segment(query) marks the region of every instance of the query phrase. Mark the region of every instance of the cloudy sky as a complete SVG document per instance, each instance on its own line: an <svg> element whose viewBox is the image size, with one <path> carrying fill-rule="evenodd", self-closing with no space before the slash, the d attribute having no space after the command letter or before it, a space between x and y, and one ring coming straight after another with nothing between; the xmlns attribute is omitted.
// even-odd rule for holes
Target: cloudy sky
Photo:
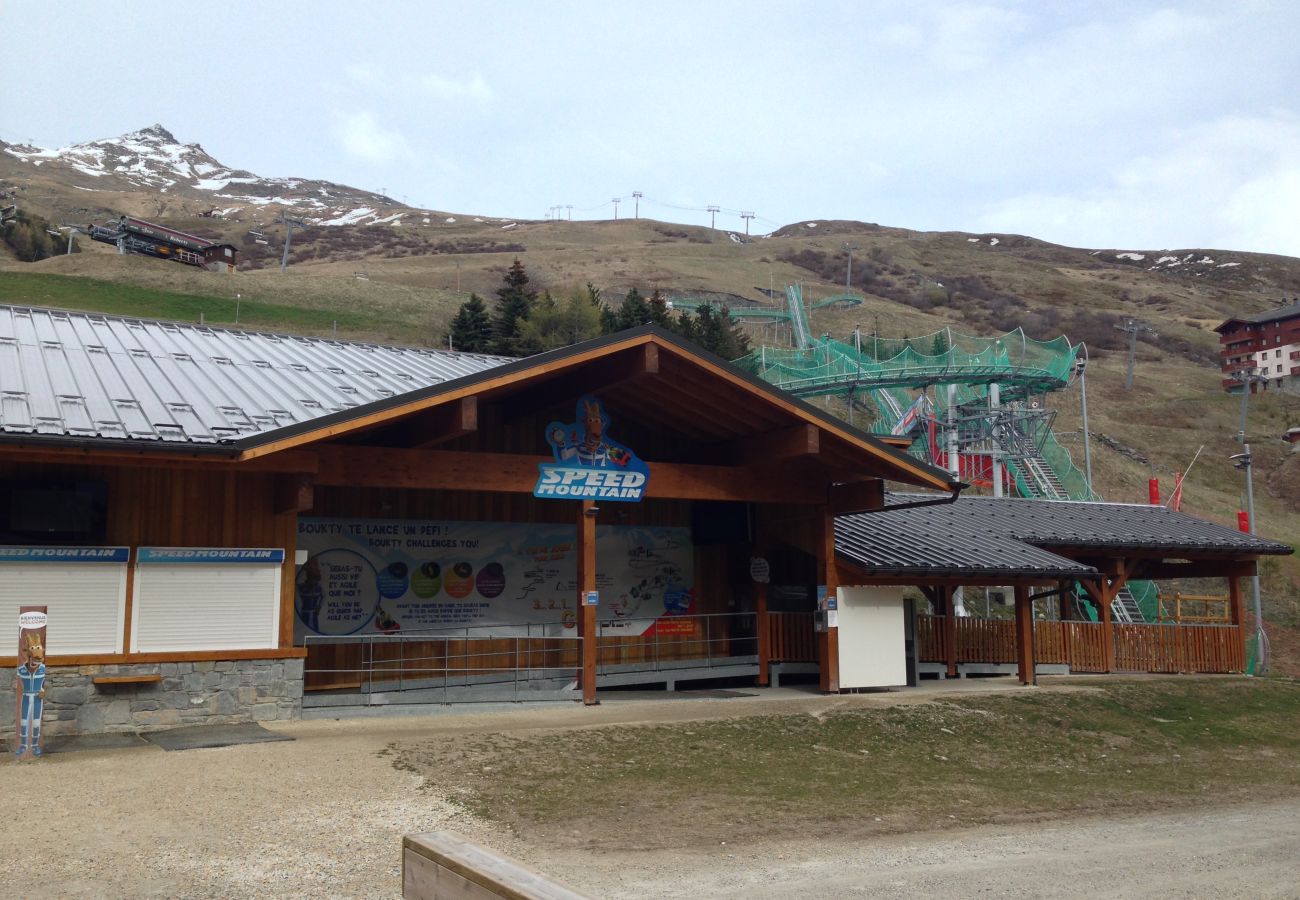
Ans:
<svg viewBox="0 0 1300 900"><path fill-rule="evenodd" d="M1075 246L1130 248L1203 247L1300 254L1300 4L1293 2L940 2L657 0L466 2L232 1L164 17L118 3L0 3L7 80L0 92L0 138L54 146L115 135L157 122L226 163L262 174L327 178L452 212L542 218L557 205L572 206L572 218L610 218L618 196L621 216L631 214L631 191L642 191L642 215L705 225L707 205L720 205L719 226L743 229L739 211L753 211L755 232L807 218L849 218L917 229L1023 233Z"/></svg>

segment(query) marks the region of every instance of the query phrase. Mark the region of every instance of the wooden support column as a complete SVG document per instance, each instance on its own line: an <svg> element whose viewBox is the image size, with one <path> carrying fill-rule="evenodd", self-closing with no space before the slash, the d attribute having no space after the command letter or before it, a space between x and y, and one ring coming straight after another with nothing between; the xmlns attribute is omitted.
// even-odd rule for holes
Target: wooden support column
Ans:
<svg viewBox="0 0 1300 900"><path fill-rule="evenodd" d="M837 599L838 589L838 569L835 552L834 519L829 507L823 505L816 508L819 535L817 568L820 578L820 584L825 584L827 605L833 599ZM819 677L819 687L824 693L839 693L838 627L829 627L818 635Z"/></svg>
<svg viewBox="0 0 1300 900"><path fill-rule="evenodd" d="M754 581L753 586L755 602L757 653L759 670L756 680L757 686L768 686L770 682L771 644L770 623L768 613L768 587L766 583ZM755 556L762 556L759 552Z"/></svg>
<svg viewBox="0 0 1300 900"><path fill-rule="evenodd" d="M586 592L597 590L596 571L596 504L591 501L583 501L578 505L577 526L577 576L578 628L581 639L581 666L579 677L584 705L598 705L596 690L597 648L597 607L585 603Z"/></svg>
<svg viewBox="0 0 1300 900"><path fill-rule="evenodd" d="M1231 624L1237 626L1239 639L1234 647L1240 654L1240 659L1236 667L1238 671L1245 672L1247 655L1246 645L1249 638L1247 631L1243 626L1244 622L1243 596L1240 578L1234 575L1226 578L1229 594L1228 613Z"/></svg>
<svg viewBox="0 0 1300 900"><path fill-rule="evenodd" d="M1036 684L1033 623L1033 608L1028 585L1018 584L1014 586L1015 604L1015 626L1017 663L1020 682L1025 685Z"/></svg>
<svg viewBox="0 0 1300 900"><path fill-rule="evenodd" d="M1098 587L1100 593L1098 615L1102 630L1103 671L1109 673L1114 670L1115 660L1115 646L1112 616L1112 603L1118 591L1111 577L1107 575L1101 579Z"/></svg>
<svg viewBox="0 0 1300 900"><path fill-rule="evenodd" d="M936 596L941 598L945 652L945 659L947 667L947 677L954 678L958 675L957 637L954 599L955 587L951 585L936 588Z"/></svg>
<svg viewBox="0 0 1300 900"><path fill-rule="evenodd" d="M1070 599L1073 594L1073 584L1069 581L1063 580L1058 582L1058 619L1063 622L1071 620Z"/></svg>

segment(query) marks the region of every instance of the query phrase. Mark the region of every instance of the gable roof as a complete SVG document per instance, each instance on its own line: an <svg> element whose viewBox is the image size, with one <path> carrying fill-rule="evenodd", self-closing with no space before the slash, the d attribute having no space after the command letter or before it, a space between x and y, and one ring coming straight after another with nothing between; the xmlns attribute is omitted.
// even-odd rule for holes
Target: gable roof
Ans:
<svg viewBox="0 0 1300 900"><path fill-rule="evenodd" d="M1055 554L1052 549L1096 548L1099 556L1107 551L1156 551L1176 558L1182 554L1287 555L1294 549L1159 506L1095 502L1031 500L1014 498L963 497L951 503L905 507L901 505L929 499L923 496L890 494L885 509L836 519L836 552L867 574L900 574L1073 577L1096 570Z"/></svg>
<svg viewBox="0 0 1300 900"><path fill-rule="evenodd" d="M845 468L855 468L863 454L885 465L887 478L954 492L963 486L946 471L929 465L654 325L647 325L522 359L345 342L24 307L0 307L0 388L6 399L0 414L0 441L192 452L203 450L246 459L384 424L464 397L500 395L555 383L551 380L651 345L666 352L665 373L655 384L634 389L608 386L607 401L628 405L650 395L673 428L694 428L701 439L722 440L739 433L756 434L799 423L815 424L827 437L822 456ZM760 401L746 409L701 416L689 408L744 399ZM14 386L13 413L8 411L11 380Z"/></svg>

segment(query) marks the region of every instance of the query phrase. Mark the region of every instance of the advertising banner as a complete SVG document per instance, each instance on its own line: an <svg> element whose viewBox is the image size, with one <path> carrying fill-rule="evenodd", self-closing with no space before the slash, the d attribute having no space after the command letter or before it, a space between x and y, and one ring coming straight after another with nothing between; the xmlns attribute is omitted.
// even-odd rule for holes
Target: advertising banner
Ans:
<svg viewBox="0 0 1300 900"><path fill-rule="evenodd" d="M573 525L405 520L299 518L297 547L310 555L295 577L296 635L398 634L466 627L499 635L560 636L573 633L579 601L576 579L576 529ZM596 529L599 618L626 621L629 635L651 631L657 621L692 613L693 559L689 528L601 526Z"/></svg>

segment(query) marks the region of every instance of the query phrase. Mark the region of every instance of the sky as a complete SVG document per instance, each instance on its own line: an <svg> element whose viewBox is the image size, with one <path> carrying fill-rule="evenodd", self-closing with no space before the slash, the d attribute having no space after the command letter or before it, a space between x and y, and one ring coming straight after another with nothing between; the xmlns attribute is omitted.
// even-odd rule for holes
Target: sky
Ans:
<svg viewBox="0 0 1300 900"><path fill-rule="evenodd" d="M589 220L631 215L637 190L641 216L706 225L716 204L718 226L743 231L741 212L752 211L754 233L809 219L853 219L922 230L1017 233L1074 246L1129 249L1208 248L1300 255L1300 9L1296 2L949 2L660 0L417 2L229 2L162 17L118 4L0 0L0 28L8 77L0 91L0 138L54 148L162 123L183 142L197 142L223 163L267 176L322 178L388 194L412 205L465 214L542 219L553 213ZM22 73L46 73L38 89Z"/></svg>

